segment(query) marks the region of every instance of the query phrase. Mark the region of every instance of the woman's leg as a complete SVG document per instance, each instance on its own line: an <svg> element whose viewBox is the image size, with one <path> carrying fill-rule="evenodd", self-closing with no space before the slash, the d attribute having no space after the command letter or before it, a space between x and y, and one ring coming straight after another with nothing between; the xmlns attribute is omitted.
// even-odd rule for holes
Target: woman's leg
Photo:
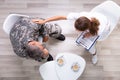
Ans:
<svg viewBox="0 0 120 80"><path fill-rule="evenodd" d="M96 64L98 60L97 59L97 54L96 43L98 42L95 42L93 46L87 51L91 52L89 53L92 54L92 63L95 64Z"/></svg>

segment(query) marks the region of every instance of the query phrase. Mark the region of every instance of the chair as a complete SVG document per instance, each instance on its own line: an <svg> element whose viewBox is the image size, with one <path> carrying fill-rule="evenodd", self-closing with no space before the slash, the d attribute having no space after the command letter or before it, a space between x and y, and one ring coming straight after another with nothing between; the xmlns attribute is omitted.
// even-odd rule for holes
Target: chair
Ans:
<svg viewBox="0 0 120 80"><path fill-rule="evenodd" d="M100 35L100 37L99 41L105 40L110 34L113 30L117 24L119 20L120 16L120 6L118 5L114 2L110 0L109 0L107 1L106 1L92 9L91 12L91 13L94 12L92 13L96 12L100 13L106 16L110 23L110 29L108 33L109 34L103 35L105 34Z"/></svg>
<svg viewBox="0 0 120 80"><path fill-rule="evenodd" d="M43 79L44 80L76 80L80 77L83 72L85 68L86 64L85 60L81 57L77 55L69 53L60 53L62 54L58 54L55 59L54 61L44 63L44 64L40 66L39 70L41 75Z"/></svg>
<svg viewBox="0 0 120 80"><path fill-rule="evenodd" d="M5 32L5 33L9 34L11 29L18 19L19 19L23 17L30 17L26 15L16 14L11 14L9 15L8 15L3 24L3 29Z"/></svg>
<svg viewBox="0 0 120 80"><path fill-rule="evenodd" d="M55 62L53 61L49 61L51 62L47 62L41 65L39 69L39 71L43 79L44 80L59 80L59 78L57 76L55 69L55 64L54 66Z"/></svg>

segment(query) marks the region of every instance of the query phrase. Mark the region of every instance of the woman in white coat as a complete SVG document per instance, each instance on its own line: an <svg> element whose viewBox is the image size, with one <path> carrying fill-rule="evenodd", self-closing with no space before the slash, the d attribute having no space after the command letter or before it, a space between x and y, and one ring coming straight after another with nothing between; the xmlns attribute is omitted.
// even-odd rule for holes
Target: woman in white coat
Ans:
<svg viewBox="0 0 120 80"><path fill-rule="evenodd" d="M47 22L59 20L73 20L74 22L74 26L77 31L84 31L88 30L89 32L84 35L84 37L88 37L97 35L101 35L107 32L105 31L109 29L109 20L108 22L106 16L105 16L102 14L94 12L95 13L86 12L82 12L80 13L70 13L66 16L54 16L50 18L43 20L34 19L33 22L41 24L43 24ZM97 63L97 55L96 50L94 45L89 51L92 55L92 63L95 64Z"/></svg>

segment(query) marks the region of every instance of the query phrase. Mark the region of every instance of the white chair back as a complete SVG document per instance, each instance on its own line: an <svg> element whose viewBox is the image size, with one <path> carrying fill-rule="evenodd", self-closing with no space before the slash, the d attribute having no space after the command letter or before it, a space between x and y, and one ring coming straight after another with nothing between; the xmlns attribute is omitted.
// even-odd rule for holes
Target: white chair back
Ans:
<svg viewBox="0 0 120 80"><path fill-rule="evenodd" d="M3 24L3 29L5 32L5 33L9 34L11 29L18 19L19 19L23 17L30 17L26 15L16 14L11 14L9 15L8 15Z"/></svg>
<svg viewBox="0 0 120 80"><path fill-rule="evenodd" d="M120 18L120 6L114 2L110 0L109 0L107 1L106 1L92 9L91 12L97 12L102 14L106 16L109 21L110 25L110 29L108 33L108 34L105 35L105 34L100 35L100 39L98 40L102 41L100 40L105 40L110 34L113 30L117 24Z"/></svg>
<svg viewBox="0 0 120 80"><path fill-rule="evenodd" d="M41 65L39 69L39 71L41 75L41 76L43 79L44 80L59 80L59 78L58 78L55 70L55 66L54 63L56 62L52 61L49 61L51 62L47 62Z"/></svg>

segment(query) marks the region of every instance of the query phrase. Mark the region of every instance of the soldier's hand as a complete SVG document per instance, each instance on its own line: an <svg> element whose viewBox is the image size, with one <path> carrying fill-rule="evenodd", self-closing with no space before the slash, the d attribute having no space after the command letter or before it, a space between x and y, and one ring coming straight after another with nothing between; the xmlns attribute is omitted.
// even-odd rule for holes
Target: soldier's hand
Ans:
<svg viewBox="0 0 120 80"><path fill-rule="evenodd" d="M44 36L43 38L43 42L47 42L49 38L48 36Z"/></svg>

